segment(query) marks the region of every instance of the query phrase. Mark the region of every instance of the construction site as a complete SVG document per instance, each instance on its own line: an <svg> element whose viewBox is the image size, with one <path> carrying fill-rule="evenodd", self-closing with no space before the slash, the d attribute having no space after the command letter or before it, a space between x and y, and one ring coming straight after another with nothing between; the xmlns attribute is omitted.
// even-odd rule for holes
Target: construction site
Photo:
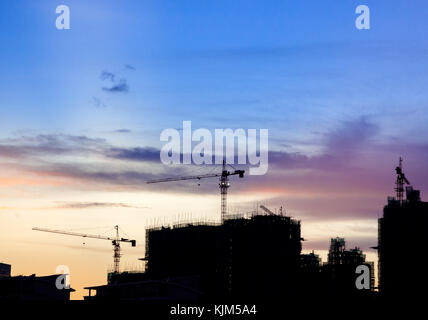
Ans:
<svg viewBox="0 0 428 320"><path fill-rule="evenodd" d="M257 212L250 216L227 216L227 203L228 173L224 164L220 180L222 219L221 224L207 223L184 223L167 227L150 228L146 230L146 255L142 260L146 261L146 272L115 274L107 285L87 288L96 291L96 296L90 294L86 299L118 299L124 295L129 299L147 298L204 300L218 297L264 299L275 299L286 297L336 296L371 297L378 295L384 296L415 292L418 287L428 281L422 266L414 260L428 243L424 231L428 223L428 203L421 201L419 191L413 189L404 174L401 157L396 170L396 197L389 197L383 216L379 220L379 244L375 248L379 253L379 288L375 288L375 273L374 262L366 261L366 255L357 247L347 249L345 239L336 237L331 239L327 262L323 264L316 253L302 254L301 222L285 215L281 206L278 214L261 205L262 213ZM356 268L365 265L369 271L369 282L366 291L356 288ZM393 280L395 275L401 272L407 276L398 284ZM187 178L170 178L151 182L174 181ZM137 296L130 296L129 292L138 292ZM403 253L401 258L397 259L397 252ZM245 173L235 171L241 178ZM413 246L409 246L408 239L412 239ZM189 177L196 180L201 177Z"/></svg>
<svg viewBox="0 0 428 320"><path fill-rule="evenodd" d="M366 260L366 256L359 247L347 248L345 238L335 237L330 240L327 262L323 263L314 251L308 254L302 253L301 222L289 216L282 207L273 211L263 205L259 206L261 211L240 215L229 215L227 211L227 193L229 186L228 176L236 175L243 178L244 170L228 171L224 162L221 174L172 178L147 182L154 183L215 177L220 177L221 223L190 221L168 226L149 227L145 231L145 256L140 259L145 262L145 269L141 271L124 271L120 270L121 243L129 243L132 247L136 247L136 240L121 237L119 227L115 226L116 235L112 237L41 228L32 229L38 231L110 241L113 247L114 268L108 273L107 284L87 287L88 293L84 300L111 300L210 301L217 299L250 299L254 301L282 299L286 297L364 297L400 295L404 292L411 294L426 283L428 278L423 268L416 258L427 244L425 229L428 224L428 203L421 201L420 192L413 189L403 172L401 158L396 170L396 197L389 197L379 224L379 236L377 249L379 254L379 288L375 286L375 272L374 263ZM10 265L0 264L2 272L0 279L0 298L4 300L20 297L19 293L8 295L8 287L14 283L19 287L22 280L38 281L34 274L32 278L10 277ZM357 268L362 266L367 267L369 274L363 289L356 286ZM396 281L397 272L405 275L400 282ZM49 289L55 284L42 279ZM61 299L69 297L70 290Z"/></svg>

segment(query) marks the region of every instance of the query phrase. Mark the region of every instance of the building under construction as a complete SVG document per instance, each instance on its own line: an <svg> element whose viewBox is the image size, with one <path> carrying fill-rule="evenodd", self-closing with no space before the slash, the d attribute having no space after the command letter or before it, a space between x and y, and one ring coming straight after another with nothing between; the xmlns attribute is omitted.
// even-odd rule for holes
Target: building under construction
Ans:
<svg viewBox="0 0 428 320"><path fill-rule="evenodd" d="M300 259L301 245L300 222L288 217L280 215L269 214L267 215L255 215L248 218L243 216L226 219L222 224L202 223L183 224L170 227L153 228L146 230L146 271L142 273L120 273L111 278L108 285L89 287L89 296L85 299L132 299L181 300L205 300L215 298L233 298L276 299L294 294L296 290ZM96 290L96 296L92 295L92 290Z"/></svg>
<svg viewBox="0 0 428 320"><path fill-rule="evenodd" d="M428 245L427 229L428 227L428 202L421 201L419 190L414 190L405 176L402 170L401 158L400 163L396 170L397 175L396 188L396 197L388 197L388 202L383 211L383 216L379 220L378 250L379 258L379 287L381 294L386 296L399 297L415 295L428 285L428 274L426 270L426 265L422 262L421 257L424 253Z"/></svg>
<svg viewBox="0 0 428 320"><path fill-rule="evenodd" d="M301 297L310 298L331 297L339 298L344 297L355 296L362 297L374 295L374 264L371 262L367 262L364 253L358 248L346 249L346 243L344 238L332 238L330 242L330 247L328 255L328 261L322 265L321 259L314 252L307 254L302 254L301 258L299 280L298 293ZM366 265L369 269L368 289L358 289L356 286L356 281L359 274L356 273L357 266Z"/></svg>
<svg viewBox="0 0 428 320"><path fill-rule="evenodd" d="M359 294L371 292L374 290L374 266L373 262L366 262L366 255L357 247L350 249L346 249L346 243L344 238L337 237L331 239L327 263L323 265L322 272L325 279L325 288L327 292L333 295L336 294ZM368 289L358 289L356 286L356 279L358 275L356 273L357 267L362 265L367 266L370 272L369 278Z"/></svg>
<svg viewBox="0 0 428 320"><path fill-rule="evenodd" d="M208 297L235 297L272 298L291 294L295 291L296 283L296 276L299 268L301 247L300 222L284 216L276 215L257 215L250 218L242 218L226 219L222 225L189 225L147 230L147 274L154 278L162 278L184 276L198 278L198 290Z"/></svg>
<svg viewBox="0 0 428 320"><path fill-rule="evenodd" d="M216 299L248 299L253 301L278 300L285 298L307 297L314 296L322 297L331 296L339 297L371 292L373 288L373 264L365 261L365 255L357 248L346 251L344 239L338 238L332 239L328 263L322 265L320 257L314 254L301 254L301 243L300 222L289 217L267 211L267 215L254 215L250 217L237 216L225 220L222 224L198 223L189 223L166 227L146 229L146 271L138 273L116 273L110 278L107 285L88 287L89 295L86 299L194 300L209 301ZM370 290L357 290L355 284L357 276L356 269L358 265L367 265L370 269ZM92 290L96 291L96 295L92 295Z"/></svg>

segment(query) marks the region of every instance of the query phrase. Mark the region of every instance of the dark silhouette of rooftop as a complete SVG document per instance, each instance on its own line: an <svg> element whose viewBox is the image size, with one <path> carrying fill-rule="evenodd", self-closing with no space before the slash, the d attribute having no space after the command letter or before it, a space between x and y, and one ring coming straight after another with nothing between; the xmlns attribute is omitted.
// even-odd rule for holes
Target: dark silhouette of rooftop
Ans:
<svg viewBox="0 0 428 320"><path fill-rule="evenodd" d="M24 301L68 301L70 298L70 293L76 290L71 288L67 289L58 289L56 286L56 281L59 275L39 276L34 275L27 276L16 276L0 277L0 301L17 301L15 300Z"/></svg>

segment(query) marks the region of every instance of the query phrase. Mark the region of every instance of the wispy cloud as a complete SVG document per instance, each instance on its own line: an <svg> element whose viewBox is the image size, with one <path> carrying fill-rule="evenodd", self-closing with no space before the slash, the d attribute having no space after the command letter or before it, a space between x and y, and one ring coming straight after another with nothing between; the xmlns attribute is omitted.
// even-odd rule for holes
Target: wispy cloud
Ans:
<svg viewBox="0 0 428 320"><path fill-rule="evenodd" d="M126 93L129 91L129 87L125 79L122 79L118 81L120 82L109 87L102 87L102 90L107 92L114 93Z"/></svg>
<svg viewBox="0 0 428 320"><path fill-rule="evenodd" d="M135 67L129 64L125 64L125 68L129 70L135 71L137 69Z"/></svg>
<svg viewBox="0 0 428 320"><path fill-rule="evenodd" d="M71 209L78 209L95 208L118 207L123 208L142 209L146 209L150 207L143 206L139 206L131 205L124 203L102 202L58 202L59 204L54 208Z"/></svg>
<svg viewBox="0 0 428 320"><path fill-rule="evenodd" d="M90 99L90 103L96 107L97 108L105 108L107 106L100 98L93 96L91 100Z"/></svg>
<svg viewBox="0 0 428 320"><path fill-rule="evenodd" d="M127 93L129 90L129 86L126 79L122 77L118 77L115 73L107 71L103 71L100 76L101 80L110 82L110 86L103 86L101 90L112 93Z"/></svg>
<svg viewBox="0 0 428 320"><path fill-rule="evenodd" d="M340 167L349 166L353 163L353 159L357 159L358 155L372 149L374 143L374 139L379 133L379 126L372 122L366 117L362 117L352 121L344 121L337 127L324 135L323 146L323 150L321 154L313 156L309 156L301 153L289 153L285 151L273 151L269 153L269 165L286 170L300 168L325 170L329 171L338 169Z"/></svg>
<svg viewBox="0 0 428 320"><path fill-rule="evenodd" d="M160 161L160 150L155 148L149 147L137 147L135 148L110 148L107 154L110 157L123 160L137 161L158 162Z"/></svg>
<svg viewBox="0 0 428 320"><path fill-rule="evenodd" d="M114 132L119 133L130 133L133 131L129 129L116 129L118 130L114 130Z"/></svg>
<svg viewBox="0 0 428 320"><path fill-rule="evenodd" d="M99 152L107 147L108 145L104 139L96 138L90 138L86 136L81 136L62 134L40 134L42 135L30 136L20 136L16 138L0 140L0 157L17 158L21 158L39 156L56 155L76 153L92 153Z"/></svg>

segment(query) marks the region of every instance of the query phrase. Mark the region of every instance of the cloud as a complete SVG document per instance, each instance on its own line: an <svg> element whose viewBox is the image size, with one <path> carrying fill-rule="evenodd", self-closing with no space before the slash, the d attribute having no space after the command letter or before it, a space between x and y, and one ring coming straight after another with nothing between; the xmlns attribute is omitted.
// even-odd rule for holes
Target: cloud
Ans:
<svg viewBox="0 0 428 320"><path fill-rule="evenodd" d="M90 102L93 105L98 108L105 108L106 106L106 105L100 98L93 96Z"/></svg>
<svg viewBox="0 0 428 320"><path fill-rule="evenodd" d="M129 129L118 129L113 132L120 133L129 133L133 132Z"/></svg>
<svg viewBox="0 0 428 320"><path fill-rule="evenodd" d="M137 69L131 65L127 64L125 64L125 68L129 70L135 71Z"/></svg>
<svg viewBox="0 0 428 320"><path fill-rule="evenodd" d="M25 153L25 149L12 145L1 145L0 143L0 157L7 158L17 158L24 155Z"/></svg>
<svg viewBox="0 0 428 320"><path fill-rule="evenodd" d="M81 136L62 134L40 134L42 135L30 136L22 136L11 139L4 139L0 140L0 157L7 158L20 158L51 155L57 155L76 153L98 153L107 146L105 139L95 138L90 138L85 136Z"/></svg>
<svg viewBox="0 0 428 320"><path fill-rule="evenodd" d="M111 72L107 71L103 71L100 76L101 80L105 81L109 81L111 84L110 86L106 86L102 87L102 90L111 93L125 93L129 92L129 85L127 84L127 80L124 78L120 78L115 74Z"/></svg>
<svg viewBox="0 0 428 320"><path fill-rule="evenodd" d="M56 208L71 209L75 209L96 208L116 207L127 208L140 209L144 208L145 209L150 207L138 206L136 206L123 203L100 202L59 202L60 203Z"/></svg>
<svg viewBox="0 0 428 320"><path fill-rule="evenodd" d="M91 187L108 189L114 186L126 186L130 189L136 190L139 189L147 189L146 185L146 181L153 179L157 176L150 172L143 172L135 170L125 170L117 172L118 171L112 169L113 165L110 168L105 165L96 165L89 169L87 165L79 163L67 164L60 164L52 163L45 167L29 168L32 172L48 177L61 177L84 182L86 187Z"/></svg>
<svg viewBox="0 0 428 320"><path fill-rule="evenodd" d="M101 80L110 80L111 82L115 82L116 80L116 75L114 73L107 71L103 71L100 76Z"/></svg>
<svg viewBox="0 0 428 320"><path fill-rule="evenodd" d="M112 148L108 151L107 155L112 158L124 160L137 161L160 162L160 150L155 148L149 147L141 148L140 146L135 148Z"/></svg>
<svg viewBox="0 0 428 320"><path fill-rule="evenodd" d="M149 169L145 171L131 170L123 162L133 162L150 163L162 167L159 157L159 150L154 148L146 147L122 148L111 145L105 139L96 139L83 136L77 136L61 134L52 134L48 135L22 136L16 138L0 140L0 161L10 159L2 165L8 168L37 175L37 182L41 178L58 177L95 183L101 182L108 185L135 186L145 186L145 181L159 176ZM164 172L164 176L183 172L182 168L164 168L157 172ZM88 159L103 160L88 163Z"/></svg>
<svg viewBox="0 0 428 320"><path fill-rule="evenodd" d="M339 128L330 132L327 137L326 146L326 153L333 154L338 157L343 155L347 160L357 152L367 147L371 143L373 138L379 133L379 127L373 123L366 117L361 117L353 121L344 121Z"/></svg>
<svg viewBox="0 0 428 320"><path fill-rule="evenodd" d="M122 79L118 82L120 83L115 84L110 87L102 87L102 90L107 92L114 93L126 93L129 91L129 87L125 79Z"/></svg>
<svg viewBox="0 0 428 320"><path fill-rule="evenodd" d="M387 196L393 194L395 174L394 170L399 156L403 156L406 175L416 188L423 190L428 188L428 164L423 160L428 158L428 144L418 143L399 143L395 140L380 139L380 128L368 118L363 117L340 123L337 127L322 135L321 152L315 155L288 152L284 150L273 150L269 152L269 172L263 176L252 176L246 175L244 179L231 178L231 194L244 195L257 194L258 198L270 199L277 207L282 204L294 214L314 221L339 219L346 220L355 218L376 219L379 214ZM218 192L218 178L200 180L199 186L195 181L183 181L146 185L147 180L218 172L222 171L220 166L195 166L187 165L165 166L160 162L158 149L149 147L117 147L102 139L96 139L84 136L58 135L37 135L0 140L0 160L5 159L4 172L11 172L11 166L30 179L35 174L38 181L53 179L75 183L80 188L90 188L94 190L145 190L178 193L196 192L200 194L214 194Z"/></svg>
<svg viewBox="0 0 428 320"><path fill-rule="evenodd" d="M377 246L377 237L376 239L377 232L374 232L374 236L358 236L360 237L355 236L351 237L347 236L345 238L346 243L346 247L348 250L357 247L361 249L366 253L374 250L370 247ZM330 242L330 238L337 236L333 234L329 234L331 235L327 237L324 236L317 240L313 240L303 241L302 246L304 250L329 250Z"/></svg>
<svg viewBox="0 0 428 320"><path fill-rule="evenodd" d="M344 121L336 128L324 135L323 150L321 154L313 156L309 156L301 153L289 153L285 151L273 151L269 153L269 165L276 168L287 169L306 168L324 170L335 170L339 167L349 166L353 163L353 159L358 157L359 153L369 151L373 145L374 139L379 132L379 127L375 124L369 121L368 117L361 117L352 121Z"/></svg>

